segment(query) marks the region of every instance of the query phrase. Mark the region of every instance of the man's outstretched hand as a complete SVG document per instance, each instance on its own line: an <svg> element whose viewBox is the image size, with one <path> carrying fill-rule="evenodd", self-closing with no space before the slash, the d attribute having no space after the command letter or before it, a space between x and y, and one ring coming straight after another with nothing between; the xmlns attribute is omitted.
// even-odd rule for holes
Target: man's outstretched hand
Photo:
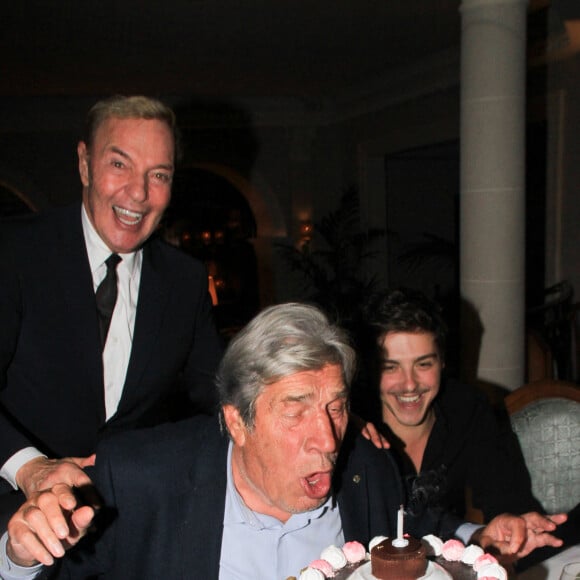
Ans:
<svg viewBox="0 0 580 580"><path fill-rule="evenodd" d="M515 516L508 514L502 514L493 518L485 528L478 530L472 539L485 549L493 548L501 555L513 558L522 558L537 548L545 546L561 547L562 541L551 534L558 526L566 521L567 515L563 513L546 516L535 512L531 512L520 516Z"/></svg>
<svg viewBox="0 0 580 580"><path fill-rule="evenodd" d="M16 564L22 566L32 566L38 563L52 565L55 559L63 556L68 548L76 544L87 532L95 514L95 507L87 505L79 505L75 490L66 484L57 484L51 489L34 493L19 509L10 520L8 524L7 556Z"/></svg>

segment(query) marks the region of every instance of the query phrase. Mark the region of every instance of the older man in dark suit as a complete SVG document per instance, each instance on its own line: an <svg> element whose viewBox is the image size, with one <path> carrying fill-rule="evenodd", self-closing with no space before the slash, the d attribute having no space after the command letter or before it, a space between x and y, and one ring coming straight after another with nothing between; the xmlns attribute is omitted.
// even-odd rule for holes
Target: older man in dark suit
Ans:
<svg viewBox="0 0 580 580"><path fill-rule="evenodd" d="M0 232L0 475L14 487L18 486L27 496L62 481L74 486L89 481L81 468L91 463L98 440L115 431L156 424L164 418L161 410L180 388L189 395L195 409L211 411L217 400L212 380L221 354L221 344L213 322L207 291L207 276L202 264L158 240L153 235L170 200L176 153L176 125L173 111L159 101L144 97L117 97L97 103L89 112L86 134L78 146L79 171L82 183L82 203L11 223L3 223Z"/></svg>
<svg viewBox="0 0 580 580"><path fill-rule="evenodd" d="M202 578L225 580L284 579L294 575L328 545L356 539L366 544L375 534L394 535L398 507L404 501L400 477L388 451L379 450L355 432L348 431L348 389L354 370L354 354L341 330L329 324L324 315L314 307L286 303L264 310L231 341L218 372L222 423L230 438L220 433L216 419L196 418L177 424L123 434L99 446L93 479L102 496L102 508L94 524L101 534L89 535L65 556L59 578L79 579L96 576L110 580ZM5 579L34 577L42 564L50 565L83 536L94 517L93 506L79 506L69 487L61 485L32 496L14 516L0 542L0 575ZM561 543L549 534L566 516L499 516L479 530L440 512L435 520L426 515L407 521L407 530L417 537L431 531L446 538L455 534L513 555L523 555L538 546Z"/></svg>

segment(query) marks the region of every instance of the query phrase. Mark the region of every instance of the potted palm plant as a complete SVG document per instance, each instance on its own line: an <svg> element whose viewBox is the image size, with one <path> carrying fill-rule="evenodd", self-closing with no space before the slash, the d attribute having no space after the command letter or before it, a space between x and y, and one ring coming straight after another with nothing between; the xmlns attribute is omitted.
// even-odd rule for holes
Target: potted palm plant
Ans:
<svg viewBox="0 0 580 580"><path fill-rule="evenodd" d="M319 305L331 319L339 322L347 328L351 328L357 324L361 313L361 307L379 286L378 276L368 272L366 268L370 259L377 254L375 242L386 234L384 229L375 228L363 231L361 227L359 198L357 189L352 186L346 188L340 199L338 207L313 224L312 239L298 247L287 244L278 244L277 248L292 270L300 275L301 281L299 298Z"/></svg>

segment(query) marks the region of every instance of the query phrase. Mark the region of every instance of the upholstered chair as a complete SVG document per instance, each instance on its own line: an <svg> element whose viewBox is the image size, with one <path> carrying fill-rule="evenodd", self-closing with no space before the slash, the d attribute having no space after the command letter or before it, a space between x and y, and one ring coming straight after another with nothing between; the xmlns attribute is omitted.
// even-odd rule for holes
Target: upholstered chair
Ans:
<svg viewBox="0 0 580 580"><path fill-rule="evenodd" d="M532 382L517 389L506 396L505 403L514 430L519 440L525 461L531 476L533 494L542 504L548 513L567 512L580 502L580 387L576 384L551 379Z"/></svg>

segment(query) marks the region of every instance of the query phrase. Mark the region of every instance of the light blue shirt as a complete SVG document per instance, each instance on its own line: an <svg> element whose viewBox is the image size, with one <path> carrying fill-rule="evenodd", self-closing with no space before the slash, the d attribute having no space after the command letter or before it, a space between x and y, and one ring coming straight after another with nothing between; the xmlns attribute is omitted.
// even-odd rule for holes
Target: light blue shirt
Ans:
<svg viewBox="0 0 580 580"><path fill-rule="evenodd" d="M227 462L227 485L219 580L284 580L291 576L298 577L301 568L306 566L313 560L319 558L322 550L332 543L341 547L344 543L344 538L338 505L334 499L330 498L320 507L312 511L292 515L284 524L275 518L254 512L248 508L234 486L232 472L232 444L230 443Z"/></svg>
<svg viewBox="0 0 580 580"><path fill-rule="evenodd" d="M10 561L6 552L6 547L8 536L6 531L0 539L0 580L32 580L42 572L43 568L41 564L31 567L20 567Z"/></svg>

